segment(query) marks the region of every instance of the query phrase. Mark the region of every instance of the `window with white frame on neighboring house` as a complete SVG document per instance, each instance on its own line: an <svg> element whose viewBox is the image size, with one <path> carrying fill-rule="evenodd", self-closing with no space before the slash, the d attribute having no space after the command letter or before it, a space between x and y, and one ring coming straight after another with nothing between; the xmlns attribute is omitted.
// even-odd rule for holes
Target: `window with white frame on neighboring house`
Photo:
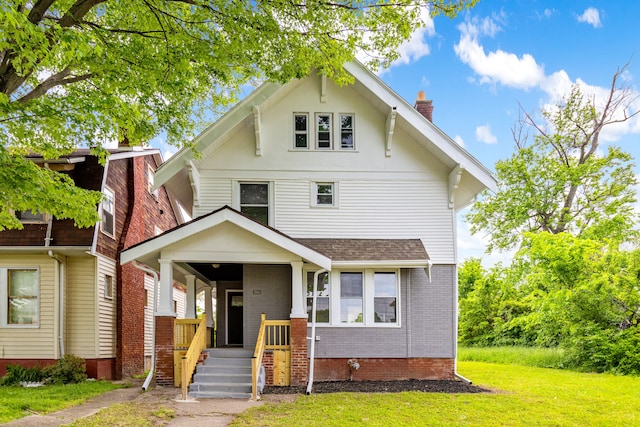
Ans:
<svg viewBox="0 0 640 427"><path fill-rule="evenodd" d="M38 326L40 310L39 297L40 290L39 271L37 268L0 268L0 326L9 327L32 326Z"/></svg>
<svg viewBox="0 0 640 427"><path fill-rule="evenodd" d="M329 272L319 273L316 291L316 323L330 323L330 297L329 276ZM311 323L312 319L313 287L313 281L315 276L314 272L309 271L307 274L307 309L308 319Z"/></svg>
<svg viewBox="0 0 640 427"><path fill-rule="evenodd" d="M115 199L114 192L106 187L103 192L104 198L102 202L101 217L101 231L111 237L115 237Z"/></svg>
<svg viewBox="0 0 640 427"><path fill-rule="evenodd" d="M298 149L305 148L309 148L309 130L308 113L294 113L294 148Z"/></svg>
<svg viewBox="0 0 640 427"><path fill-rule="evenodd" d="M340 148L345 149L354 150L354 114L340 114Z"/></svg>
<svg viewBox="0 0 640 427"><path fill-rule="evenodd" d="M105 275L104 278L104 294L105 298L112 299L113 297L113 276L109 275Z"/></svg>
<svg viewBox="0 0 640 427"><path fill-rule="evenodd" d="M327 206L325 207L337 206L337 187L336 183L330 182L313 182L312 185L312 200L311 202L312 206Z"/></svg>
<svg viewBox="0 0 640 427"><path fill-rule="evenodd" d="M246 215L265 225L269 225L270 217L270 202L269 183L261 182L241 182L239 185L239 191L240 195L239 200L239 210Z"/></svg>
<svg viewBox="0 0 640 427"><path fill-rule="evenodd" d="M155 199L158 199L159 191L158 189L154 189L154 183L155 185L154 176L154 171L150 165L147 169L147 189L148 193L152 195Z"/></svg>
<svg viewBox="0 0 640 427"><path fill-rule="evenodd" d="M321 149L333 149L332 140L332 114L328 113L316 113L316 148Z"/></svg>

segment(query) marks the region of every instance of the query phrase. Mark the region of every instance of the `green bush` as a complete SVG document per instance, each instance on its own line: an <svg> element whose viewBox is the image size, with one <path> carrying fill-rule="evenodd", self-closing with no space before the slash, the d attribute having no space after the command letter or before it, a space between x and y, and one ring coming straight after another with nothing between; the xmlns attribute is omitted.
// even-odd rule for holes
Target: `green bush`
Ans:
<svg viewBox="0 0 640 427"><path fill-rule="evenodd" d="M577 369L596 372L609 372L628 375L640 375L640 338L640 328L631 328L619 331L604 331L593 328L580 335L572 337L566 348L567 364Z"/></svg>
<svg viewBox="0 0 640 427"><path fill-rule="evenodd" d="M19 384L22 382L39 382L43 380L44 376L41 368L37 366L31 367L25 367L18 365L8 365L6 368L6 375L0 379L0 386L14 386Z"/></svg>
<svg viewBox="0 0 640 427"><path fill-rule="evenodd" d="M57 384L71 384L83 382L87 379L85 360L74 355L67 354L63 358L58 360L55 364L42 369L48 383Z"/></svg>

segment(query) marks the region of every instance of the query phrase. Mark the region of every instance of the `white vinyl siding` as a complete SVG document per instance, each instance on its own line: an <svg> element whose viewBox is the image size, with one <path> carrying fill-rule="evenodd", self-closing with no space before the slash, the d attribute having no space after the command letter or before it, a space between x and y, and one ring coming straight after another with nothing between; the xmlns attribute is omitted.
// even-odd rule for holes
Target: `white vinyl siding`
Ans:
<svg viewBox="0 0 640 427"><path fill-rule="evenodd" d="M85 258L69 258L67 262L66 311L66 317L65 352L87 358L97 358L97 326L96 296L99 284L96 275L96 259L92 257ZM102 286L102 293L105 288Z"/></svg>
<svg viewBox="0 0 640 427"><path fill-rule="evenodd" d="M16 255L5 255L0 260L0 268L33 268L38 269L40 282L39 299L39 323L37 327L29 326L28 328L14 327L0 328L0 353L3 358L12 359L43 358L54 358L56 354L57 341L55 335L56 329L55 325L56 319L55 312L58 301L55 286L55 261L48 256L28 255L24 254ZM4 317L7 313L1 313Z"/></svg>
<svg viewBox="0 0 640 427"><path fill-rule="evenodd" d="M99 292L98 319L98 333L99 357L116 357L116 329L117 331L116 319L117 311L116 302L118 298L116 286L117 281L115 260L101 256L98 257L98 288ZM108 275L113 278L113 299L105 298L104 291L104 278Z"/></svg>
<svg viewBox="0 0 640 427"><path fill-rule="evenodd" d="M153 332L153 320L154 312L153 308L154 298L154 279L152 276L145 274L144 279L144 287L146 291L147 300L144 309L144 343L145 351L144 349L145 356L150 357L152 356Z"/></svg>

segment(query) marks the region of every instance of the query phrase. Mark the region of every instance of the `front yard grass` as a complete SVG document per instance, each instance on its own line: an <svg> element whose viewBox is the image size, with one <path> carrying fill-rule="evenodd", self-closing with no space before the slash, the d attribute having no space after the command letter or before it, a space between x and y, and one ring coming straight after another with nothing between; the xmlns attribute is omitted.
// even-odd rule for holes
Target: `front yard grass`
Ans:
<svg viewBox="0 0 640 427"><path fill-rule="evenodd" d="M123 386L105 381L88 381L79 384L57 385L50 385L32 388L14 387L0 387L0 424L32 414L44 414L56 411L79 404L92 397Z"/></svg>
<svg viewBox="0 0 640 427"><path fill-rule="evenodd" d="M640 378L599 374L590 374L550 369L479 362L459 362L459 372L477 385L493 390L491 394L446 394L411 392L392 394L367 394L353 393L319 394L298 397L293 403L270 404L250 410L240 415L231 426L361 426L415 425L428 426L607 426L615 425L640 426Z"/></svg>

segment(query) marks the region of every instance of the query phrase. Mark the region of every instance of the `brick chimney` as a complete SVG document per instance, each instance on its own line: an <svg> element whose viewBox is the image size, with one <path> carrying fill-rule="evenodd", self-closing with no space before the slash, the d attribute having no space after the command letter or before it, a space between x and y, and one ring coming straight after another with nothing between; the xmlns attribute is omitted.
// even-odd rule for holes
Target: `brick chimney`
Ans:
<svg viewBox="0 0 640 427"><path fill-rule="evenodd" d="M419 112L426 118L431 122L433 122L432 115L433 117L433 110L434 108L432 104L432 100L425 100L425 91L419 91L415 103L414 108Z"/></svg>

